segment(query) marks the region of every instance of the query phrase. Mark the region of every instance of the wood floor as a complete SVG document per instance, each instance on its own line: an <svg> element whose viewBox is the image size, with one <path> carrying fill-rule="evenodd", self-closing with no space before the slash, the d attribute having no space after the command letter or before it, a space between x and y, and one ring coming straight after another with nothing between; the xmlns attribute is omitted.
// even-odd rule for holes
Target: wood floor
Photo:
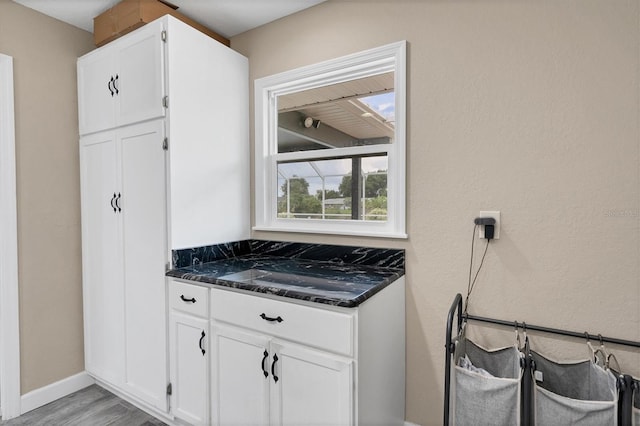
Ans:
<svg viewBox="0 0 640 426"><path fill-rule="evenodd" d="M125 401L96 385L93 385L16 418L5 421L0 421L0 425L5 426L108 426L161 426L165 424Z"/></svg>

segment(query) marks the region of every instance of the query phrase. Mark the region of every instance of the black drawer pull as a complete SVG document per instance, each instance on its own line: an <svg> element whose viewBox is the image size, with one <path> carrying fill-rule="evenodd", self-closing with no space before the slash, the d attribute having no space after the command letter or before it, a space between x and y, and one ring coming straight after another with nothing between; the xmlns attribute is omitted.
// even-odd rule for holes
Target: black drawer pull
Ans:
<svg viewBox="0 0 640 426"><path fill-rule="evenodd" d="M191 299L185 298L185 296L184 295L180 295L181 300L185 302L196 303L196 299L194 298L189 298Z"/></svg>
<svg viewBox="0 0 640 426"><path fill-rule="evenodd" d="M279 323L283 321L283 319L279 316L275 318L269 317L264 313L263 313L259 316L263 319L270 322L275 322L277 321Z"/></svg>
<svg viewBox="0 0 640 426"><path fill-rule="evenodd" d="M278 360L278 358L276 354L274 354L273 359L272 368L271 366L271 371L274 381L276 384L279 379L277 375L275 373L275 367L276 363Z"/></svg>
<svg viewBox="0 0 640 426"><path fill-rule="evenodd" d="M206 332L202 331L201 337L199 341L199 348L201 349L202 353L203 357L204 356L206 352L202 344L205 337L205 333Z"/></svg>
<svg viewBox="0 0 640 426"><path fill-rule="evenodd" d="M262 360L261 367L263 373L266 379L268 376L268 372L265 368L265 362L267 359L269 355L267 351L265 350L263 354L264 356Z"/></svg>

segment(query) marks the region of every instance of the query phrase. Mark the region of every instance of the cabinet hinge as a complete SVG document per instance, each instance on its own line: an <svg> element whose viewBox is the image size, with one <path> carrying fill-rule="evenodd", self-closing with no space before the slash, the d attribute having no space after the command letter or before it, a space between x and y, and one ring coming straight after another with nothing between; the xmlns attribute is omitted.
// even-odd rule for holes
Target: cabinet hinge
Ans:
<svg viewBox="0 0 640 426"><path fill-rule="evenodd" d="M162 103L164 108L168 108L168 96L164 96L162 100Z"/></svg>
<svg viewBox="0 0 640 426"><path fill-rule="evenodd" d="M168 262L166 262L165 267L165 272L166 272L170 270L170 263Z"/></svg>
<svg viewBox="0 0 640 426"><path fill-rule="evenodd" d="M165 137L163 141L162 147L164 151L168 150L168 138Z"/></svg>
<svg viewBox="0 0 640 426"><path fill-rule="evenodd" d="M166 43L167 41L167 31L165 30L164 29L161 33L161 40Z"/></svg>
<svg viewBox="0 0 640 426"><path fill-rule="evenodd" d="M170 382L167 386L166 391L167 395L172 395L172 385Z"/></svg>

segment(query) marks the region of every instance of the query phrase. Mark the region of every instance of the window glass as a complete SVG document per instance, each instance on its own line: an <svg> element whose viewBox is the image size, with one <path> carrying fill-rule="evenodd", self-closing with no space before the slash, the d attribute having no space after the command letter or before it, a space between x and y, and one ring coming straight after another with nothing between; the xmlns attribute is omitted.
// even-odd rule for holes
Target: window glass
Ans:
<svg viewBox="0 0 640 426"><path fill-rule="evenodd" d="M357 157L278 163L277 212L279 218L299 219L346 220L387 220L387 156ZM358 182L353 181L353 167L360 170Z"/></svg>
<svg viewBox="0 0 640 426"><path fill-rule="evenodd" d="M394 72L388 72L363 78L279 96L278 101L278 153L392 143L394 137L395 113Z"/></svg>

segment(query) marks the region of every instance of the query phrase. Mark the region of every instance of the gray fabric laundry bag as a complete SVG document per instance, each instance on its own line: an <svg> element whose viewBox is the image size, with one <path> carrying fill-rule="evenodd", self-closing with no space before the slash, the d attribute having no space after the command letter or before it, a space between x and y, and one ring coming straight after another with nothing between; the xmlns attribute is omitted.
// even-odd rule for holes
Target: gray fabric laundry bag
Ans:
<svg viewBox="0 0 640 426"><path fill-rule="evenodd" d="M640 426L640 381L634 379L634 395L633 399L632 418L632 422L633 426Z"/></svg>
<svg viewBox="0 0 640 426"><path fill-rule="evenodd" d="M456 342L454 374L454 414L451 424L459 426L479 426L484 425L497 426L501 425L510 426L520 424L520 392L522 376L522 371L520 365L520 353L515 346L491 351L484 349L464 337Z"/></svg>
<svg viewBox="0 0 640 426"><path fill-rule="evenodd" d="M615 425L617 420L617 412L618 398L615 375L590 361L563 364L552 361L535 352L531 352L535 364L534 407L535 424L539 426L573 425L586 426L596 426Z"/></svg>

